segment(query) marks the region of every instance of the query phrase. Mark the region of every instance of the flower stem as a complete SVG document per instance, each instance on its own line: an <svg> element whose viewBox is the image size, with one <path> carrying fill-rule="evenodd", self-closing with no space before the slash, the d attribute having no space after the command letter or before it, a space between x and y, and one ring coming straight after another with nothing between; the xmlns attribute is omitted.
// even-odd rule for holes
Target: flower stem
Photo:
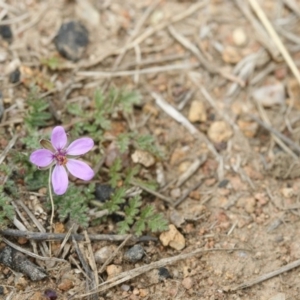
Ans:
<svg viewBox="0 0 300 300"><path fill-rule="evenodd" d="M50 232L52 232L52 228L54 215L54 203L53 199L51 183L52 167L51 167L49 171L49 176L48 183L49 193L51 204L52 212L51 210L50 226Z"/></svg>

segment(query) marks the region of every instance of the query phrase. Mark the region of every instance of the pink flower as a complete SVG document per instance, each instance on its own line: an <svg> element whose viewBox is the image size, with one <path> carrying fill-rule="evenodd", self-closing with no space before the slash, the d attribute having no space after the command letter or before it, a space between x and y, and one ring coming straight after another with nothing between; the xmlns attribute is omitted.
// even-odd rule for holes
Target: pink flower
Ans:
<svg viewBox="0 0 300 300"><path fill-rule="evenodd" d="M66 169L74 176L80 179L87 181L91 179L94 175L94 171L85 163L79 160L72 158L72 156L77 156L82 155L91 150L94 145L93 139L87 137L81 138L74 141L67 147L67 136L63 126L58 126L53 129L51 136L51 142L47 140L42 140L41 144L45 149L40 149L33 152L30 157L30 162L41 168L50 167L55 164L52 174L52 185L55 194L60 195L64 194L68 187L68 175Z"/></svg>

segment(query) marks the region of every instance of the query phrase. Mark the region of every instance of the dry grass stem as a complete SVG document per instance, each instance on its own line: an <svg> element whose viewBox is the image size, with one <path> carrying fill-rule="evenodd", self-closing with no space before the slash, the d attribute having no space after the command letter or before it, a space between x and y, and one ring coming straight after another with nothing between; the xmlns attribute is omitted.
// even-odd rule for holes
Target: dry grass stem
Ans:
<svg viewBox="0 0 300 300"><path fill-rule="evenodd" d="M230 291L236 291L236 290L248 288L254 285L258 284L271 278L277 276L281 274L289 271L300 266L300 260L297 260L284 266L276 270L269 273L264 274L260 276L255 279L248 281L245 282L235 287L231 288L230 287Z"/></svg>
<svg viewBox="0 0 300 300"><path fill-rule="evenodd" d="M299 86L300 84L300 73L293 60L280 38L274 29L272 25L256 0L248 0L252 8L256 13L260 20L262 22L272 39L275 44L284 58L287 64L296 78L298 82Z"/></svg>

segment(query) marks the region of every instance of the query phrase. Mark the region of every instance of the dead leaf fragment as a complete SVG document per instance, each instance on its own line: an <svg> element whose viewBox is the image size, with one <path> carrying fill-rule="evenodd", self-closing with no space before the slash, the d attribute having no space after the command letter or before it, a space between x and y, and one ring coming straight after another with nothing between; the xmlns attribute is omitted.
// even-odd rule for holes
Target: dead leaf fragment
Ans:
<svg viewBox="0 0 300 300"><path fill-rule="evenodd" d="M139 163L146 167L149 167L155 164L155 159L149 152L142 150L136 150L131 156L133 162L135 163Z"/></svg>
<svg viewBox="0 0 300 300"><path fill-rule="evenodd" d="M204 104L201 102L197 100L193 100L191 104L188 116L189 121L194 122L204 122L207 120L207 116Z"/></svg>
<svg viewBox="0 0 300 300"><path fill-rule="evenodd" d="M169 246L174 249L178 250L182 250L185 246L185 239L184 237L177 229L173 224L170 224L169 227L169 231L163 232L160 236L159 238L163 245L165 246Z"/></svg>
<svg viewBox="0 0 300 300"><path fill-rule="evenodd" d="M222 121L217 121L213 122L208 130L208 137L215 143L227 142L231 137L233 134L233 132L231 128L226 122Z"/></svg>

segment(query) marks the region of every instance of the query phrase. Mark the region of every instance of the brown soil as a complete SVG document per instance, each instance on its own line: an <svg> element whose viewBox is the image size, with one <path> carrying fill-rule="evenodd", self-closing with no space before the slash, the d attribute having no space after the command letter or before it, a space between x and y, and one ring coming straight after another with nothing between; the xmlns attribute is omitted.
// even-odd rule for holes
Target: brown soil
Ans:
<svg viewBox="0 0 300 300"><path fill-rule="evenodd" d="M14 35L13 43L2 41L0 51L5 56L0 63L3 100L7 112L0 125L9 137L1 137L1 152L15 132L21 131L22 115L29 86L34 83L40 85L48 95L58 116L65 112L60 110L63 101L91 97L96 87L105 88L109 85L119 87L126 86L139 91L143 96L142 110L135 111L136 123L144 122L140 132L152 133L166 154L165 159L148 170L153 175L158 168L163 171L165 185L172 182L167 189L158 192L175 201L202 179L202 184L190 192L180 205L175 208L157 197L155 205L181 233L185 241L184 250L178 250L162 245L161 241L144 243L145 257L139 263L129 264L122 257L129 246L123 246L110 264L121 268L117 270L127 271L166 258L200 249L220 249L194 255L167 265L171 278L160 280L157 268L100 292L94 299L299 299L299 268L292 269L244 289L239 286L300 259L300 245L299 192L300 186L299 151L282 137L280 133L297 145L299 141L300 89L295 76L278 50L274 38L269 36L256 14L249 6L251 1L194 1L190 0L130 1L63 1L9 0L7 6L0 3L2 11L7 9ZM1 265L0 285L4 286L3 299L44 299L44 289L51 288L59 294L58 299L81 299L88 290L85 275L75 264L36 262L48 271L49 278L35 283ZM41 66L39 58L57 55L53 39L63 21L76 19L82 22L89 30L90 42L82 58L74 64L63 59L65 70L50 71ZM295 66L299 66L299 31L300 1L269 1L258 1L291 56ZM200 157L206 157L205 162L178 188L174 182ZM15 66L20 66L23 78L21 84L8 83L8 75ZM167 102L186 118L184 122L178 122L170 109L161 107L155 96ZM115 243L109 242L91 242L92 252ZM255 99L253 95L263 87L277 85L272 92L264 90ZM101 228L89 228L88 233L101 233ZM50 89L44 86L49 80L55 85ZM82 249L87 256L87 244L80 243ZM69 92L70 84L80 83ZM101 278L108 278L104 271Z"/></svg>

